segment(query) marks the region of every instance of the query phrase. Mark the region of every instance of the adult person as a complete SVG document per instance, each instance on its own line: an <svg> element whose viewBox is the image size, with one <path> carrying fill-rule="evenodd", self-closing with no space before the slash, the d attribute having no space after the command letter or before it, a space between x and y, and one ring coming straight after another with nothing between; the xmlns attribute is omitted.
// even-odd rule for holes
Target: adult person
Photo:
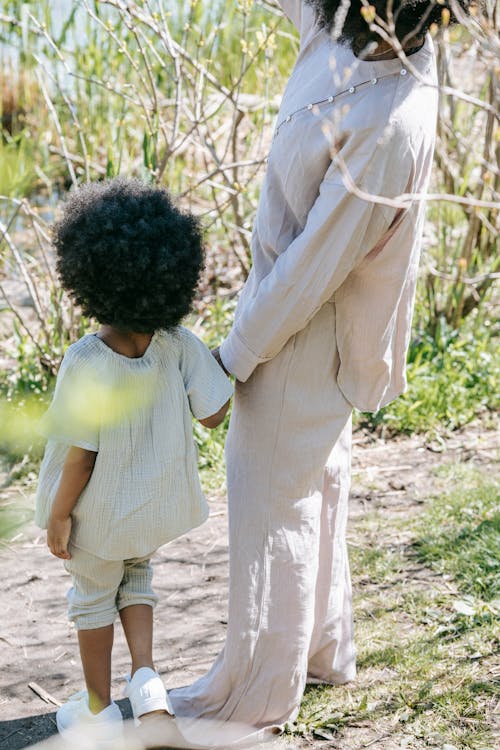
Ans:
<svg viewBox="0 0 500 750"><path fill-rule="evenodd" d="M208 673L192 685L169 692L176 715L244 722L260 728L282 725L296 717L307 679L337 684L353 680L356 671L349 568L345 538L350 471L352 407L374 412L400 394L405 388L404 366L409 337L424 214L423 201L390 202L401 194L423 194L428 186L434 146L437 112L437 78L432 42L426 32L431 23L440 23L445 3L428 0L393 0L395 34L406 54L397 54L392 43L371 30L366 19L388 19L385 0L373 0L366 11L362 1L280 0L281 6L300 32L300 51L280 108L252 238L253 267L240 298L233 327L215 355L236 379L236 394L226 446L230 552L229 624L225 646Z"/></svg>

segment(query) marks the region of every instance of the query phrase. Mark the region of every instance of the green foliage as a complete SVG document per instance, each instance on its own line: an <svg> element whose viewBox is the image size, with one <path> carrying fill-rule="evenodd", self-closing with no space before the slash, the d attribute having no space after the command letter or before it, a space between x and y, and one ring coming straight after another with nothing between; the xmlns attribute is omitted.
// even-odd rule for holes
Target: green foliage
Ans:
<svg viewBox="0 0 500 750"><path fill-rule="evenodd" d="M47 407L54 379L52 375L46 378L39 372L36 359L31 359L23 362L18 381L4 376L0 379L0 421L2 428L0 439L0 452L8 461L11 466L18 464L23 465L25 471L33 467L37 468L43 451L43 442L37 431L37 423Z"/></svg>
<svg viewBox="0 0 500 750"><path fill-rule="evenodd" d="M203 309L203 315L201 319L201 325L195 327L200 329L200 333L201 337L210 349L217 347L228 334L234 319L234 315L236 307L236 301L234 297L228 298L217 297L210 305Z"/></svg>
<svg viewBox="0 0 500 750"><path fill-rule="evenodd" d="M193 429L195 441L198 451L198 464L201 481L204 491L211 495L218 494L225 491L225 471L224 448L225 439L229 422L229 412L223 423L216 428L211 430L204 427L197 421L193 419Z"/></svg>
<svg viewBox="0 0 500 750"><path fill-rule="evenodd" d="M25 115L30 127L24 137L34 146L41 171L53 175L55 165L63 179L68 180L68 163L61 138L65 139L77 177L94 178L124 172L148 175L158 181L163 175L174 192L185 192L201 167L203 154L197 148L195 165L191 148L187 152L186 143L192 141L193 117L199 118L197 138L208 142L216 154L215 164L225 160L229 146L212 143L212 135L231 114L227 108L233 101L257 131L271 122L268 109L270 99L277 94L293 64L298 46L285 31L287 23L281 14L271 14L255 3L221 1L207 5L199 0L165 9L158 1L142 7L140 13L121 11L103 2L89 3L87 8L55 0L32 3L1 1L0 8L13 23L0 23L0 39L17 52L23 67L40 75L53 105L52 113L40 100L35 111L28 108ZM178 47L176 51L166 42L165 29ZM254 104L238 101L244 96L253 96ZM50 132L51 149L41 148Z"/></svg>
<svg viewBox="0 0 500 750"><path fill-rule="evenodd" d="M412 341L409 352L407 373L408 387L405 394L374 415L361 415L361 422L372 428L385 428L391 432L402 432L408 434L415 432L438 432L442 430L453 430L466 424L477 417L499 409L500 355L497 341L485 323L465 326L461 330L451 329L442 318L433 337L424 332Z"/></svg>
<svg viewBox="0 0 500 750"><path fill-rule="evenodd" d="M39 174L37 174L35 156L29 139L23 132L16 136L0 139L0 194L6 196L17 198L32 193L39 180Z"/></svg>

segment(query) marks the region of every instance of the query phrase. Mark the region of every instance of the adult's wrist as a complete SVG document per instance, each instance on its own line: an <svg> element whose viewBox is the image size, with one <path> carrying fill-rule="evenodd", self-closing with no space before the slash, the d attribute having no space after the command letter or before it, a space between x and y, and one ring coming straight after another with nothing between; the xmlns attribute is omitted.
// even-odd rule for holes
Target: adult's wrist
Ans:
<svg viewBox="0 0 500 750"><path fill-rule="evenodd" d="M220 346L219 351L221 359L226 369L235 376L238 381L244 382L249 378L256 366L267 359L258 356L250 350L238 335L234 327L233 327L228 337Z"/></svg>

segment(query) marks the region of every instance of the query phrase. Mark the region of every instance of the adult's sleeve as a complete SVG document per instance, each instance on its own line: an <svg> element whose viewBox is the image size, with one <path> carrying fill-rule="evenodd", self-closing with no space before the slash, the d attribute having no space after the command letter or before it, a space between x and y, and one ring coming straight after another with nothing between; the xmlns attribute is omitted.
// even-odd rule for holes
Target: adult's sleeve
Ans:
<svg viewBox="0 0 500 750"><path fill-rule="evenodd" d="M278 0L279 3L285 14L295 26L300 35L301 46L306 43L316 26L316 14L314 9L311 5L305 4L304 0Z"/></svg>
<svg viewBox="0 0 500 750"><path fill-rule="evenodd" d="M75 354L69 348L61 364L51 405L40 422L39 431L43 436L69 446L75 446L88 450L98 452L99 448L100 417L101 413L100 390L91 368Z"/></svg>
<svg viewBox="0 0 500 750"><path fill-rule="evenodd" d="M290 19L299 32L301 28L302 9L303 5L303 0L278 0L279 4L288 18Z"/></svg>
<svg viewBox="0 0 500 750"><path fill-rule="evenodd" d="M180 368L189 402L192 414L197 419L204 419L217 413L231 397L233 389L230 381L205 344L190 331L181 327L179 331L181 342L181 349Z"/></svg>
<svg viewBox="0 0 500 750"><path fill-rule="evenodd" d="M331 298L353 268L381 241L397 211L358 197L346 187L335 159L325 175L303 230L277 259L271 271L260 283L254 296L248 300L220 350L225 367L240 381L245 382L257 365L273 358L293 335L303 329L323 304ZM356 184L370 194L387 194L382 188L393 150L390 138L386 138L384 147L368 149L362 144L372 140L360 131L348 140L340 155ZM411 167L407 158L398 162L398 185L406 185ZM392 190L389 184L389 191L396 195L399 189Z"/></svg>

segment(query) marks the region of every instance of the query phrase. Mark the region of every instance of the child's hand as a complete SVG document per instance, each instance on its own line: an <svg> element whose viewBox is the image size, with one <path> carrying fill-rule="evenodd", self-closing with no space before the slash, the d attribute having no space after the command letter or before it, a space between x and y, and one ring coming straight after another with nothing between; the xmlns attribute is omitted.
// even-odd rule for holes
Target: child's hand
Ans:
<svg viewBox="0 0 500 750"><path fill-rule="evenodd" d="M47 544L52 554L57 557L63 559L72 559L68 549L68 544L70 536L72 524L71 516L61 519L49 518L47 529Z"/></svg>

